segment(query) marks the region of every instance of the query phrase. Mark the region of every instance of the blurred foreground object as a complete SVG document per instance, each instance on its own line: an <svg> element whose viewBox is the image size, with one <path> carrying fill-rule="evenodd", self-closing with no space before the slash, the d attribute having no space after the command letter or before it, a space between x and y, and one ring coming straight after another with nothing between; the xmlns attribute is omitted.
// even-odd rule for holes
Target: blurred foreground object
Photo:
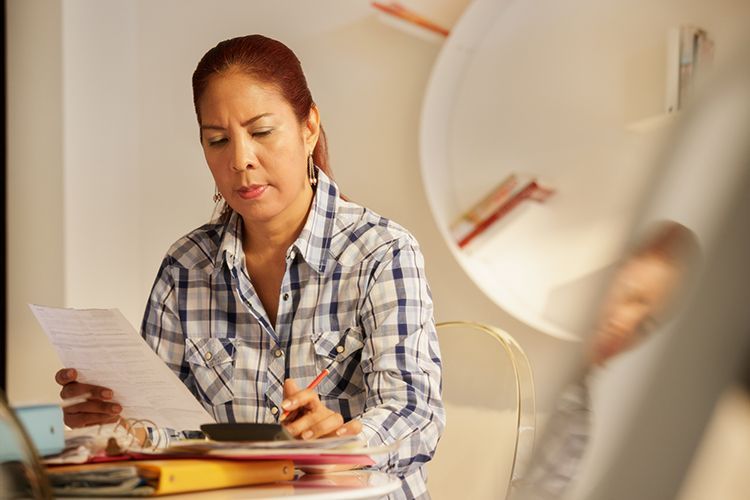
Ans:
<svg viewBox="0 0 750 500"><path fill-rule="evenodd" d="M747 387L733 386L724 392L716 406L715 410L682 486L678 500L701 500L714 498L724 500L746 500L750 487L750 477L747 473L750 468L750 392Z"/></svg>
<svg viewBox="0 0 750 500"><path fill-rule="evenodd" d="M589 384L597 369L616 356L636 346L654 332L658 331L670 318L690 274L695 268L698 251L695 237L689 229L672 221L662 221L649 230L647 237L631 251L615 273L605 295L585 364L579 377L563 390L545 428L527 475L519 485L514 498L542 500L561 498L577 475L581 461L587 450L591 432L591 398Z"/></svg>
<svg viewBox="0 0 750 500"><path fill-rule="evenodd" d="M747 222L750 218L750 55L747 49L724 68L685 111L684 118L661 158L663 173L645 202L633 234L639 235L656 220L671 220L687 228L695 235L704 261L678 300L677 317L666 325L660 338L599 375L594 384L587 380L588 367L583 368L583 375L563 393L557 411L552 415L525 483L517 498L622 499L661 500L675 497L719 395L740 373L750 351L750 310L745 303L750 291L750 233ZM612 318L626 312L616 326L600 322L592 344L592 362L602 364L639 341L650 323L647 310L659 311L659 301L668 309L669 301L660 299L657 287L652 282L650 294L636 293L642 298L630 301L607 294L601 318ZM655 269L628 270L628 263L614 278L612 291L627 290L625 276L642 275L643 283L661 276L662 285L670 282L669 274ZM594 419L590 420L590 400L593 404ZM614 306L620 313L606 310ZM592 398L587 396L591 384Z"/></svg>
<svg viewBox="0 0 750 500"><path fill-rule="evenodd" d="M41 499L49 499L53 498L45 472L35 447L12 409L8 406L5 394L0 390L0 435L2 439L2 455L0 459L0 498L7 499L24 499L28 498Z"/></svg>
<svg viewBox="0 0 750 500"><path fill-rule="evenodd" d="M704 262L675 319L660 339L639 352L600 380L594 394L594 401L600 396L607 401L595 412L600 420L575 487L566 498L620 500L636 498L643 500L675 498L718 397L739 375L750 351L750 310L745 303L750 293L750 233L747 222L750 218L750 84L750 44L724 66L685 112L684 118L661 160L666 170L647 199L636 230L658 219L674 220L687 227L697 235Z"/></svg>

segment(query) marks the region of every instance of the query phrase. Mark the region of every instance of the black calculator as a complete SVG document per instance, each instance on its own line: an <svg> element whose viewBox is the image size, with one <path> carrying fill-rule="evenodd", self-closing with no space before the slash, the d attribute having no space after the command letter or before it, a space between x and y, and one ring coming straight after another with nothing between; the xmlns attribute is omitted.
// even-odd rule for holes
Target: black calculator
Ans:
<svg viewBox="0 0 750 500"><path fill-rule="evenodd" d="M211 440L220 441L269 441L290 440L295 439L286 430L282 425L274 423L217 423L213 424L204 424L200 426L201 431Z"/></svg>

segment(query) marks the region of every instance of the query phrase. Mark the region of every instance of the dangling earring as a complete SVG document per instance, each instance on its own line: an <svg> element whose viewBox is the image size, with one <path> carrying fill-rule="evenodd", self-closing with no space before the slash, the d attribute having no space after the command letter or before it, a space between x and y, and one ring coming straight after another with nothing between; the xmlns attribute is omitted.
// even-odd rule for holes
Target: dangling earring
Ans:
<svg viewBox="0 0 750 500"><path fill-rule="evenodd" d="M307 161L307 169L308 179L310 184L312 188L316 187L318 180L317 172L314 164L313 157L313 153L309 153Z"/></svg>
<svg viewBox="0 0 750 500"><path fill-rule="evenodd" d="M221 194L218 190L218 186L215 186L215 192L213 196L213 199L214 203L217 203L221 201L223 197L222 196Z"/></svg>

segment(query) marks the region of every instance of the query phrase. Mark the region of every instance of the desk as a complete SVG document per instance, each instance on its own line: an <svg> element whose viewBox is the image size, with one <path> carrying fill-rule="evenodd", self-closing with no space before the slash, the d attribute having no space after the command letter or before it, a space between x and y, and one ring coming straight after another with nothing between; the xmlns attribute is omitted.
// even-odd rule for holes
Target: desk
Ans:
<svg viewBox="0 0 750 500"><path fill-rule="evenodd" d="M296 480L244 487L223 489L200 492L171 495L164 497L173 500L204 500L251 499L256 500L285 498L311 500L341 500L374 499L380 498L398 489L402 483L398 477L377 471L354 470L321 474L307 474Z"/></svg>

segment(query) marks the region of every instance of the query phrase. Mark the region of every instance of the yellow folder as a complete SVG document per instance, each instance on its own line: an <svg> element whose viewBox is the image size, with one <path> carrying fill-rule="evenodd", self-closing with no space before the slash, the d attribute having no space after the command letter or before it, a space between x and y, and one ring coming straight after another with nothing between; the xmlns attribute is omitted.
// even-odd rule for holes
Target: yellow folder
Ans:
<svg viewBox="0 0 750 500"><path fill-rule="evenodd" d="M65 477L73 478L81 473L98 474L102 477L110 473L115 474L119 469L135 467L137 475L142 481L135 479L135 484L124 482L118 486L125 489L134 488L133 493L137 491L152 495L159 495L253 485L294 479L294 463L290 460L250 461L241 461L206 459L164 459L160 460L146 460L61 466L47 469L54 485L65 486ZM63 489L55 491L66 491L85 496L96 494L97 489L90 484L88 488L81 488L78 484L74 485L75 490ZM128 493L118 488L119 493ZM110 482L107 489L113 486ZM104 489L97 493L104 493Z"/></svg>
<svg viewBox="0 0 750 500"><path fill-rule="evenodd" d="M156 495L251 485L292 479L294 475L294 466L292 461L242 461L187 459L179 460L158 460L140 461L135 464L139 470L141 476L154 486Z"/></svg>

